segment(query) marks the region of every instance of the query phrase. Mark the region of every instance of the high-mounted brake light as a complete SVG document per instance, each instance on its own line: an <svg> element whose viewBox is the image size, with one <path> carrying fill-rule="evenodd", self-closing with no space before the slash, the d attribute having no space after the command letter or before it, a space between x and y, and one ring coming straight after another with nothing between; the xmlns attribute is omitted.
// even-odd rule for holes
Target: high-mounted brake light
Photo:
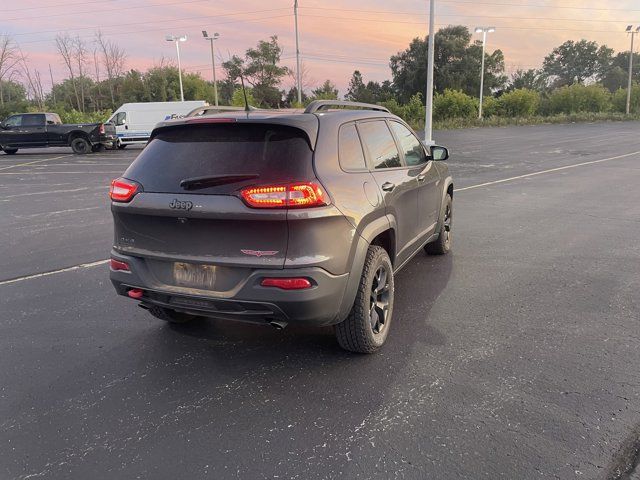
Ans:
<svg viewBox="0 0 640 480"><path fill-rule="evenodd" d="M286 290L297 290L311 288L313 284L306 278L301 277L291 278L279 278L264 278L261 282L261 286L266 287L274 287Z"/></svg>
<svg viewBox="0 0 640 480"><path fill-rule="evenodd" d="M118 178L111 181L109 196L113 202L129 202L135 195L138 191L138 184L123 178Z"/></svg>
<svg viewBox="0 0 640 480"><path fill-rule="evenodd" d="M196 117L187 119L185 123L191 124L196 123L204 123L208 124L217 123L233 123L237 121L235 118L228 118L216 117L212 118L204 117Z"/></svg>
<svg viewBox="0 0 640 480"><path fill-rule="evenodd" d="M272 185L243 188L240 193L243 199L248 206L256 208L294 208L315 207L329 205L331 201L322 186L315 182L306 182L304 183L296 183L284 185Z"/></svg>
<svg viewBox="0 0 640 480"><path fill-rule="evenodd" d="M99 133L102 135L106 134L105 133L105 126L104 124L100 124L99 129Z"/></svg>

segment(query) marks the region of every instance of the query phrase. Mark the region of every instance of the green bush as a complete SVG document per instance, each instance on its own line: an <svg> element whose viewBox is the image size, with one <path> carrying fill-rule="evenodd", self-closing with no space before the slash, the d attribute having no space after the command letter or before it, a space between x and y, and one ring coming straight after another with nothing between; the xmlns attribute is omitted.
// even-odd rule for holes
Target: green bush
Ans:
<svg viewBox="0 0 640 480"><path fill-rule="evenodd" d="M106 110L95 112L86 112L84 113L73 109L71 110L54 110L60 117L63 123L68 124L95 123L105 122L112 114L112 110Z"/></svg>
<svg viewBox="0 0 640 480"><path fill-rule="evenodd" d="M612 96L612 102L613 110L617 112L626 112L626 107L627 89L619 88ZM630 113L640 113L640 86L638 83L634 83L631 90L630 109Z"/></svg>
<svg viewBox="0 0 640 480"><path fill-rule="evenodd" d="M497 99L497 110L501 116L512 117L529 117L535 114L540 103L540 96L538 92L522 88L524 89L517 89L504 94Z"/></svg>
<svg viewBox="0 0 640 480"><path fill-rule="evenodd" d="M425 106L423 102L423 98L420 93L416 93L410 98L409 102L403 105L399 104L395 98L381 103L381 105L389 109L390 112L398 116L404 120L415 129L419 129L424 128L425 114Z"/></svg>
<svg viewBox="0 0 640 480"><path fill-rule="evenodd" d="M477 115L477 101L468 95L461 91L446 89L443 94L436 94L434 97L434 119L441 120L455 118L470 118Z"/></svg>
<svg viewBox="0 0 640 480"><path fill-rule="evenodd" d="M553 91L549 96L543 106L542 113L547 115L562 114L560 113L568 114L584 112L596 113L609 111L611 107L611 95L606 88L600 85L591 85L573 84L575 85L561 87Z"/></svg>
<svg viewBox="0 0 640 480"><path fill-rule="evenodd" d="M499 109L499 104L497 99L491 96L483 97L483 117L487 118L488 117L496 116L500 114Z"/></svg>

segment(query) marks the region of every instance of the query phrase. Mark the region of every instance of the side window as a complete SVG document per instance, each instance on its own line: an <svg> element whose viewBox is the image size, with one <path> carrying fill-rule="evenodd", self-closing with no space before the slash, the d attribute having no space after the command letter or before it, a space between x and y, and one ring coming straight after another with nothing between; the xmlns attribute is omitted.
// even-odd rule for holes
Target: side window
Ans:
<svg viewBox="0 0 640 480"><path fill-rule="evenodd" d="M116 115L115 120L115 125L118 126L124 125L126 122L126 112L120 112Z"/></svg>
<svg viewBox="0 0 640 480"><path fill-rule="evenodd" d="M420 142L410 130L400 123L391 121L390 124L398 140L404 155L407 166L415 166L427 162L428 159L425 150Z"/></svg>
<svg viewBox="0 0 640 480"><path fill-rule="evenodd" d="M22 115L15 115L10 117L5 121L5 125L9 127L18 127L22 126Z"/></svg>
<svg viewBox="0 0 640 480"><path fill-rule="evenodd" d="M57 117L53 114L46 114L46 121L47 125L54 125L57 123L56 118Z"/></svg>
<svg viewBox="0 0 640 480"><path fill-rule="evenodd" d="M45 126L45 114L28 114L22 116L22 126Z"/></svg>
<svg viewBox="0 0 640 480"><path fill-rule="evenodd" d="M340 128L339 135L339 160L341 168L346 171L362 171L367 169L364 155L358 133L354 123L345 125Z"/></svg>
<svg viewBox="0 0 640 480"><path fill-rule="evenodd" d="M358 124L358 129L364 144L368 150L374 169L394 168L402 166L399 153L396 144L390 131L385 121L378 121L366 122Z"/></svg>

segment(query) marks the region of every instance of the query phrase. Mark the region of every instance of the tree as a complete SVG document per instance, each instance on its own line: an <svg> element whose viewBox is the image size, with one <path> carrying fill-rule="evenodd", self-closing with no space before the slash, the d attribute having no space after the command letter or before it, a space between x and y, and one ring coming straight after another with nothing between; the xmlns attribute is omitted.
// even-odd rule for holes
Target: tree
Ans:
<svg viewBox="0 0 640 480"><path fill-rule="evenodd" d="M547 86L547 79L540 70L534 69L530 69L526 70L518 69L512 76L508 89L510 91L521 89L534 90L532 91L542 92L546 90Z"/></svg>
<svg viewBox="0 0 640 480"><path fill-rule="evenodd" d="M101 32L97 31L95 40L99 51L101 55L101 61L106 71L108 82L108 86L111 98L111 107L116 109L116 102L115 98L116 94L116 79L122 76L124 69L126 58L126 53L122 48L112 41L105 39Z"/></svg>
<svg viewBox="0 0 640 480"><path fill-rule="evenodd" d="M74 66L73 47L73 39L67 34L58 34L55 39L56 43L56 48L61 56L70 76L71 83L73 87L76 103L75 105L78 110L82 110L78 88L76 82L76 74Z"/></svg>
<svg viewBox="0 0 640 480"><path fill-rule="evenodd" d="M277 40L277 36L272 36L269 41L260 40L255 48L249 48L245 53L245 59L234 56L222 64L227 74L227 78L236 84L241 75L251 85L254 98L260 105L272 107L279 107L282 101L282 93L278 88L282 81L283 77L289 73L289 67L279 65L282 52Z"/></svg>
<svg viewBox="0 0 640 480"><path fill-rule="evenodd" d="M370 103L377 103L387 101L394 97L393 89L389 81L384 81L381 85L377 82L371 81L365 84L361 72L357 70L353 72L345 98L352 101Z"/></svg>
<svg viewBox="0 0 640 480"><path fill-rule="evenodd" d="M600 46L594 41L581 40L577 42L569 40L557 47L544 59L543 68L544 75L552 82L555 87L577 83L584 83L589 80L600 81L610 68L614 51L604 45Z"/></svg>
<svg viewBox="0 0 640 480"><path fill-rule="evenodd" d="M359 70L355 70L350 80L347 92L345 95L345 99L352 101L363 101L362 98L364 94L365 86L361 72Z"/></svg>
<svg viewBox="0 0 640 480"><path fill-rule="evenodd" d="M2 86L4 81L8 79L18 63L20 58L17 46L9 35L2 35L0 38L0 106L4 106L4 94Z"/></svg>
<svg viewBox="0 0 640 480"><path fill-rule="evenodd" d="M312 91L312 98L315 100L337 100L339 92L335 85L328 78L321 86L313 90Z"/></svg>
<svg viewBox="0 0 640 480"><path fill-rule="evenodd" d="M434 57L434 89L436 93L443 93L445 89L459 90L476 97L479 91L482 48L480 41L471 44L472 36L467 27L459 25L442 28L435 34ZM406 102L415 94L424 92L427 81L427 62L428 38L415 38L407 49L391 57L390 63L393 79L393 86L400 101ZM504 87L507 79L504 73L504 57L501 49L485 53L485 66L484 87L485 95Z"/></svg>

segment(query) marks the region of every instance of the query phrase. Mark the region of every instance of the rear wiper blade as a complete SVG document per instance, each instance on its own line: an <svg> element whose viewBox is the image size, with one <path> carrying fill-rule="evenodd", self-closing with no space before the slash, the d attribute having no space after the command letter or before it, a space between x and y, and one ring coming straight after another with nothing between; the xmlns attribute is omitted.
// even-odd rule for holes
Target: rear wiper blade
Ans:
<svg viewBox="0 0 640 480"><path fill-rule="evenodd" d="M197 177L183 179L180 183L181 187L186 190L196 190L221 185L233 183L258 178L259 174L225 174L221 175L216 175Z"/></svg>

